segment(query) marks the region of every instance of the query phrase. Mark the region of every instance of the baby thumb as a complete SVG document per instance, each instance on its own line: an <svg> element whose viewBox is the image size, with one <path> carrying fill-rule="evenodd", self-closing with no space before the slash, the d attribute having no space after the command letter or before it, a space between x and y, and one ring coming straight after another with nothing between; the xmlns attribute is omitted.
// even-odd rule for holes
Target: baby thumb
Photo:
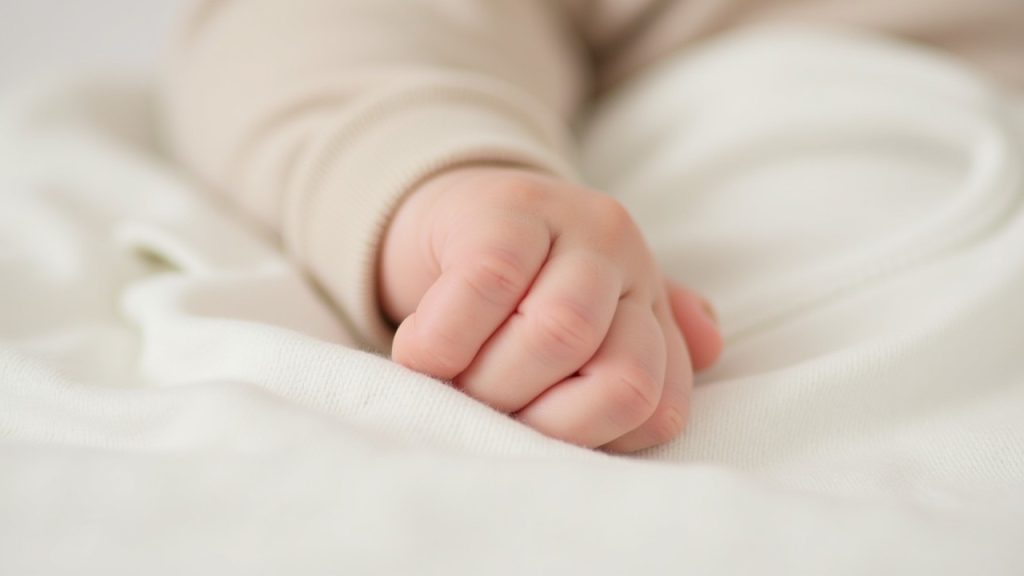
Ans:
<svg viewBox="0 0 1024 576"><path fill-rule="evenodd" d="M708 301L682 285L668 280L667 289L674 318L684 336L694 370L699 371L713 365L722 352L723 344L714 310Z"/></svg>

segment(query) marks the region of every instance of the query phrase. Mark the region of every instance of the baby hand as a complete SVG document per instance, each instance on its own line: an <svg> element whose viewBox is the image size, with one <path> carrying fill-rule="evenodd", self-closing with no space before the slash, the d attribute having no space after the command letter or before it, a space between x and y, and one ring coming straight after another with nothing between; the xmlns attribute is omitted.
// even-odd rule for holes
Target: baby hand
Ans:
<svg viewBox="0 0 1024 576"><path fill-rule="evenodd" d="M609 196L545 175L511 168L474 167L451 170L428 180L409 196L395 215L385 239L380 270L381 303L390 320L401 322L393 343L393 359L409 368L452 382L468 394L548 435L576 444L622 452L643 449L675 438L684 427L694 372L713 363L721 349L721 336L702 299L663 278L642 236L624 208Z"/></svg>

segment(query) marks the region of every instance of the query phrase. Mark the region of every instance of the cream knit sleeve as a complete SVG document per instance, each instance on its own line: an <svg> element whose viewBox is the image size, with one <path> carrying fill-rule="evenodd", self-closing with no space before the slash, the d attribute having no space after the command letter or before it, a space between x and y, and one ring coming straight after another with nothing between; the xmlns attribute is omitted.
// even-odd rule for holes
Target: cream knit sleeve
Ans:
<svg viewBox="0 0 1024 576"><path fill-rule="evenodd" d="M391 331L378 310L375 264L382 236L392 211L415 183L452 165L487 162L517 164L571 176L568 124L589 84L586 55L573 32L565 5L545 0L208 0L198 2L175 40L160 106L169 144L176 157L208 186L222 193L281 238L284 246L313 276L366 347L384 352L390 347Z"/></svg>

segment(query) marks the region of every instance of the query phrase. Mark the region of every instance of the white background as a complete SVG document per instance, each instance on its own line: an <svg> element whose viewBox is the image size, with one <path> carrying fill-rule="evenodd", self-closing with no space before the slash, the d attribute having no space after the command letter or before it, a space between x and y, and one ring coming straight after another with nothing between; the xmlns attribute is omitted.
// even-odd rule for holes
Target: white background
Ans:
<svg viewBox="0 0 1024 576"><path fill-rule="evenodd" d="M150 73L167 41L169 29L184 0L0 0L0 90L25 77L48 76L69 71L115 70L131 73Z"/></svg>

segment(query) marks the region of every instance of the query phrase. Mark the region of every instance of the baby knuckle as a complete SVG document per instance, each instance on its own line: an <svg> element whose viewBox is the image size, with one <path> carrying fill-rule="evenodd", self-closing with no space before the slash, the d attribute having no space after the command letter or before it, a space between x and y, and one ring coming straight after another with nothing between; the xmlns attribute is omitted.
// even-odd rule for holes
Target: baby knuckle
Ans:
<svg viewBox="0 0 1024 576"><path fill-rule="evenodd" d="M550 187L540 182L535 182L528 179L515 179L506 184L502 192L506 200L514 207L524 209L528 211L533 211L539 206L547 203L551 196L551 192Z"/></svg>
<svg viewBox="0 0 1024 576"><path fill-rule="evenodd" d="M616 377L611 384L611 390L614 408L624 420L632 424L638 424L645 421L653 415L659 403L661 387L656 377L650 370L643 366L636 364L622 367Z"/></svg>
<svg viewBox="0 0 1024 576"><path fill-rule="evenodd" d="M535 330L539 349L548 356L557 357L567 354L577 354L585 352L594 347L599 336L596 324L592 317L575 306L570 304L563 304L549 307L537 316L535 324Z"/></svg>
<svg viewBox="0 0 1024 576"><path fill-rule="evenodd" d="M529 276L520 260L509 252L493 251L478 259L469 269L463 278L466 283L479 297L488 302L496 304L504 304L519 296L529 282Z"/></svg>
<svg viewBox="0 0 1024 576"><path fill-rule="evenodd" d="M610 239L620 241L634 234L635 230L635 225L631 215L623 205L611 197L603 196L598 196L593 205L593 221Z"/></svg>
<svg viewBox="0 0 1024 576"><path fill-rule="evenodd" d="M436 331L423 342L406 350L405 355L412 363L412 368L439 379L448 380L452 379L465 369L467 361L461 357L460 348L454 339L440 331Z"/></svg>
<svg viewBox="0 0 1024 576"><path fill-rule="evenodd" d="M428 349L423 348L418 355L419 360L417 370L438 379L445 380L449 380L455 377L461 370L461 366L454 357L445 354L443 350L435 349L438 353L431 353Z"/></svg>
<svg viewBox="0 0 1024 576"><path fill-rule="evenodd" d="M667 442L673 440L681 434L685 428L687 420L686 416L684 412L675 407L668 407L653 417L650 425L652 440L658 444Z"/></svg>

